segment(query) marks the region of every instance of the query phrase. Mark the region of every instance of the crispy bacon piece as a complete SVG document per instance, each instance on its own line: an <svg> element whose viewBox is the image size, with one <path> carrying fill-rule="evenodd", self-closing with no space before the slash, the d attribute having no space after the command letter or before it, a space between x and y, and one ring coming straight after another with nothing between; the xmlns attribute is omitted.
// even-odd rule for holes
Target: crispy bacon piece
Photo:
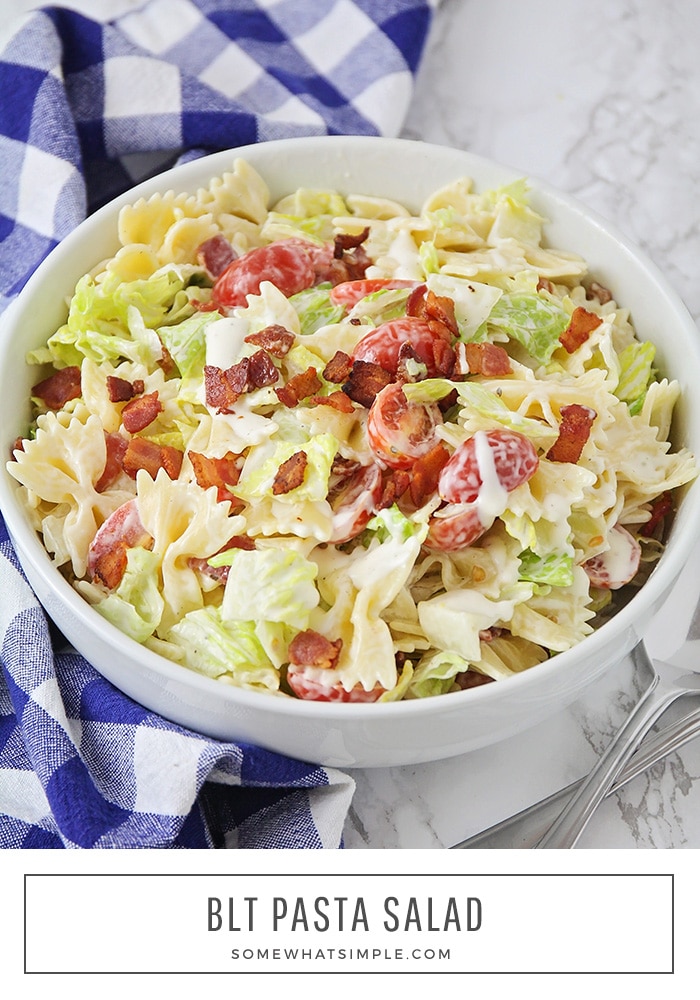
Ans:
<svg viewBox="0 0 700 1000"><path fill-rule="evenodd" d="M409 488L411 481L411 473L407 470L399 469L395 469L390 471L384 479L383 484L382 493L377 505L378 510L389 508L400 499Z"/></svg>
<svg viewBox="0 0 700 1000"><path fill-rule="evenodd" d="M163 408L156 390L154 392L131 399L124 407L122 411L122 422L126 430L130 433L138 433L154 421Z"/></svg>
<svg viewBox="0 0 700 1000"><path fill-rule="evenodd" d="M493 682L494 678L484 674L479 673L478 671L470 669L459 673L455 677L455 683L461 690L465 690L484 685Z"/></svg>
<svg viewBox="0 0 700 1000"><path fill-rule="evenodd" d="M673 500L670 492L664 492L653 502L651 510L651 517L639 530L639 534L645 537L651 537L654 533L659 525L664 519L673 509Z"/></svg>
<svg viewBox="0 0 700 1000"><path fill-rule="evenodd" d="M79 366L68 366L55 372L32 387L31 394L41 399L48 409L53 410L61 409L68 401L81 396L81 374Z"/></svg>
<svg viewBox="0 0 700 1000"><path fill-rule="evenodd" d="M127 567L127 544L123 541L119 541L112 547L105 550L95 559L92 571L93 579L97 579L106 587L111 590L117 587L122 579Z"/></svg>
<svg viewBox="0 0 700 1000"><path fill-rule="evenodd" d="M613 297L611 291L597 281L592 281L589 285L586 294L586 298L590 300L594 298L597 299L600 304L605 304L611 301Z"/></svg>
<svg viewBox="0 0 700 1000"><path fill-rule="evenodd" d="M342 259L346 251L358 248L368 237L370 232L369 227L365 227L360 234L353 235L346 233L336 234L334 238L334 259Z"/></svg>
<svg viewBox="0 0 700 1000"><path fill-rule="evenodd" d="M217 413L230 413L240 395L248 390L249 384L249 358L244 358L226 370L210 365L204 365L205 400L208 406L216 409Z"/></svg>
<svg viewBox="0 0 700 1000"><path fill-rule="evenodd" d="M574 310L571 316L569 324L559 338L562 345L570 354L577 350L588 338L593 331L604 321L594 313L590 312L579 305Z"/></svg>
<svg viewBox="0 0 700 1000"><path fill-rule="evenodd" d="M157 362L167 379L177 375L179 371L177 365L165 344L161 341L161 346L162 350L161 357ZM195 302L195 306L199 305Z"/></svg>
<svg viewBox="0 0 700 1000"><path fill-rule="evenodd" d="M352 400L367 408L371 406L377 394L394 380L392 374L374 362L358 360L353 363L349 379L342 387L342 391Z"/></svg>
<svg viewBox="0 0 700 1000"><path fill-rule="evenodd" d="M283 387L274 390L280 401L287 407L294 407L299 401L319 392L322 387L322 383L315 367L311 366L304 371L294 376Z"/></svg>
<svg viewBox="0 0 700 1000"><path fill-rule="evenodd" d="M459 331L455 316L454 300L446 296L440 296L428 289L426 285L422 284L417 286L410 294L406 305L406 314L438 323L439 327L436 332L448 331L448 335L458 336Z"/></svg>
<svg viewBox="0 0 700 1000"><path fill-rule="evenodd" d="M326 396L319 395L315 395L308 398L308 402L312 405L327 405L341 412L350 413L354 412L354 407L352 402L348 396L341 390L337 390Z"/></svg>
<svg viewBox="0 0 700 1000"><path fill-rule="evenodd" d="M123 463L128 444L128 440L118 433L105 433L106 457L105 466L101 476L95 484L95 491L100 493L109 488L117 479L123 468Z"/></svg>
<svg viewBox="0 0 700 1000"><path fill-rule="evenodd" d="M293 345L295 338L293 334L280 324L272 324L259 331L245 337L245 342L250 343L263 349L275 357L280 358L284 357Z"/></svg>
<svg viewBox="0 0 700 1000"><path fill-rule="evenodd" d="M127 402L144 392L144 381L140 379L131 382L116 376L107 376L106 381L109 400L114 403L123 402Z"/></svg>
<svg viewBox="0 0 700 1000"><path fill-rule="evenodd" d="M204 268L212 278L217 278L233 261L237 256L231 244L221 232L204 241L197 249L197 259L200 266Z"/></svg>
<svg viewBox="0 0 700 1000"><path fill-rule="evenodd" d="M331 669L335 666L342 647L342 639L331 640L312 629L306 629L295 636L289 644L288 652L289 662L296 666L311 666Z"/></svg>
<svg viewBox="0 0 700 1000"><path fill-rule="evenodd" d="M410 472L410 493L411 499L416 508L420 507L436 492L440 473L450 456L450 452L442 442L438 442L429 452L417 459Z"/></svg>
<svg viewBox="0 0 700 1000"><path fill-rule="evenodd" d="M338 350L326 365L323 371L323 376L326 380L335 384L340 384L346 381L349 377L352 370L353 362L351 357L342 351Z"/></svg>
<svg viewBox="0 0 700 1000"><path fill-rule="evenodd" d="M134 436L128 443L123 459L123 470L134 479L139 469L144 469L154 480L159 469L163 468L171 479L177 479L180 471L184 455L180 450L168 445L160 445L145 438Z"/></svg>
<svg viewBox="0 0 700 1000"><path fill-rule="evenodd" d="M486 342L482 343L469 343L465 345L467 362L470 373L490 377L506 375L512 373L512 368L510 358L506 350L500 345Z"/></svg>
<svg viewBox="0 0 700 1000"><path fill-rule="evenodd" d="M592 424L597 415L594 409L575 403L561 407L560 411L562 419L559 426L559 436L548 452L546 457L551 461L558 462L577 463L580 457L583 449L589 437Z"/></svg>
<svg viewBox="0 0 700 1000"><path fill-rule="evenodd" d="M267 386L272 385L279 380L280 374L269 353L261 348L248 358L249 389L260 388Z"/></svg>
<svg viewBox="0 0 700 1000"><path fill-rule="evenodd" d="M228 501L237 503L238 499L229 489L238 483L243 463L243 456L228 451L222 458L212 458L200 453L189 451L188 456L191 462L197 483L203 489L207 489L213 486L217 488L217 500L221 502Z"/></svg>
<svg viewBox="0 0 700 1000"><path fill-rule="evenodd" d="M308 460L307 453L301 449L280 465L274 478L272 488L273 495L283 495L298 487L303 483Z"/></svg>
<svg viewBox="0 0 700 1000"><path fill-rule="evenodd" d="M537 291L545 290L551 294L555 294L555 287L553 283L548 279L544 277L540 276L537 285Z"/></svg>

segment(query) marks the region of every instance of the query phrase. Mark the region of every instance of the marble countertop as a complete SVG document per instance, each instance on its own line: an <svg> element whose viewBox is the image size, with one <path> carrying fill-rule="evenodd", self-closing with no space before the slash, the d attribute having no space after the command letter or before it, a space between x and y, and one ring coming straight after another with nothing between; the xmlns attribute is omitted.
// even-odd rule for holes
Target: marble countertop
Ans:
<svg viewBox="0 0 700 1000"><path fill-rule="evenodd" d="M474 151L565 190L611 221L661 268L697 320L700 316L700 287L694 271L700 256L700 65L696 55L700 7L689 0L670 0L660 18L656 6L640 0L535 0L523 5L502 0L443 0L436 15L403 135ZM628 711L637 693L630 661L625 661L564 713L500 745L447 761L411 767L353 773L358 787L344 837L347 848L446 848L586 773ZM700 848L700 739L654 767L604 802L579 842L579 848ZM696 554L691 554L684 578L650 626L647 642L653 656L690 663L700 652L695 614L700 588Z"/></svg>
<svg viewBox="0 0 700 1000"><path fill-rule="evenodd" d="M700 6L691 0L668 0L660 17L658 5L639 0L535 0L526 4L503 0L442 0L438 7L402 135L470 150L563 189L612 222L662 269L697 320L700 316L700 285L694 272L700 255L700 62L697 57ZM502 744L450 760L416 766L353 772L357 788L344 833L348 849L447 848L585 774L626 715L639 692L630 660L624 660L567 711ZM578 845L583 848L700 848L700 743L697 739L604 801ZM653 656L693 662L700 633L696 609L699 595L698 552L690 554L684 577L648 629L648 648ZM39 3L0 0L0 11L12 16ZM94 0L113 14L134 5L136 0Z"/></svg>

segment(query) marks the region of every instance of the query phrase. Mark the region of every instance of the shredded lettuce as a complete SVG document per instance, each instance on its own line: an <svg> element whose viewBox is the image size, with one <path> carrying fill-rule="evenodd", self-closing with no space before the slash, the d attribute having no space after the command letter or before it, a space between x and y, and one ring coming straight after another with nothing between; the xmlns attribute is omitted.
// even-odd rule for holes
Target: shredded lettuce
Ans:
<svg viewBox="0 0 700 1000"><path fill-rule="evenodd" d="M336 323L341 319L345 311L344 306L333 304L330 298L331 283L323 283L295 294L288 299L295 309L299 317L301 334L306 336L329 324Z"/></svg>
<svg viewBox="0 0 700 1000"><path fill-rule="evenodd" d="M293 504L302 500L321 501L327 497L332 463L338 449L338 441L330 434L319 434L303 443L285 440L278 443L272 456L263 462L257 469L242 477L236 487L236 495L251 502L266 496L272 496L273 483L281 465L299 451L305 451L307 459L303 482L298 486L276 497L277 501Z"/></svg>
<svg viewBox="0 0 700 1000"><path fill-rule="evenodd" d="M511 338L519 342L531 356L541 363L546 364L559 344L559 338L569 323L569 314L558 305L544 296L536 294L504 293L493 308L488 318L489 325L503 331Z"/></svg>
<svg viewBox="0 0 700 1000"><path fill-rule="evenodd" d="M315 585L318 569L316 565L291 549L268 548L252 550L230 549L211 559L210 563L215 566L230 565L222 605L222 618L223 622L242 621L261 621L282 623L300 630L307 628L311 612L319 603L319 594Z"/></svg>
<svg viewBox="0 0 700 1000"><path fill-rule="evenodd" d="M158 571L160 564L160 556L149 550L142 547L135 547L127 550L127 566L119 586L102 600L95 605L95 609L106 619L138 642L144 642L155 630L160 622L164 606L164 601L159 589Z"/></svg>
<svg viewBox="0 0 700 1000"><path fill-rule="evenodd" d="M573 585L573 555L566 553L553 553L543 557L536 554L530 550L524 550L520 556L520 579L530 582L552 586L560 586L567 587Z"/></svg>
<svg viewBox="0 0 700 1000"><path fill-rule="evenodd" d="M627 403L632 413L637 413L641 410L648 387L654 376L653 365L655 354L655 346L649 342L642 342L632 341L618 356L620 367L620 375L614 394L620 399Z"/></svg>

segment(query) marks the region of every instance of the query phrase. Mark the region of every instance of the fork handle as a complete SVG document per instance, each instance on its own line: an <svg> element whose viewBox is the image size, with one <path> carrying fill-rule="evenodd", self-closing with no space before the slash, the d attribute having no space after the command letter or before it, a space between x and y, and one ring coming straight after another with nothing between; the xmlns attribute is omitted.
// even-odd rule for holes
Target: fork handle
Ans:
<svg viewBox="0 0 700 1000"><path fill-rule="evenodd" d="M553 824L539 841L534 845L536 849L565 849L574 847L594 812L609 790L623 767L631 757L641 741L668 706L685 692L675 687L661 686L657 675L637 703L625 723L619 730L590 773L581 784Z"/></svg>

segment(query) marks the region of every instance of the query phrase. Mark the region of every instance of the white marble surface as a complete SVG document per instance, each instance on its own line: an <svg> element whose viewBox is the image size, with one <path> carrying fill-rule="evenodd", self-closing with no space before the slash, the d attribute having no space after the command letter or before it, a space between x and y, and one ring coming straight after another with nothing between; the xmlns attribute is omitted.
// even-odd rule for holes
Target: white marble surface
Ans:
<svg viewBox="0 0 700 1000"><path fill-rule="evenodd" d="M647 0L488 0L443 0L436 15L403 135L476 151L561 188L612 221L662 268L697 320L700 316L700 286L695 273L700 254L700 62L696 52L700 29L700 4L693 0L669 0L662 7ZM503 744L455 759L412 767L354 772L357 789L346 827L347 848L446 848L585 773L630 708L637 690L629 661L625 661L568 711ZM700 848L700 739L653 768L603 804L578 845L583 848ZM650 627L648 648L656 656L700 661L698 641L682 644L689 631L700 639L700 624L692 622L700 589L697 552L690 555L684 579ZM139 0L84 0L70 5L114 14L137 4ZM40 5L23 0L0 0L0 25L26 8Z"/></svg>
<svg viewBox="0 0 700 1000"><path fill-rule="evenodd" d="M444 0L437 13L403 135L472 150L560 187L613 222L662 268L697 320L700 316L700 286L695 278L700 251L700 63L697 58L700 6L692 0L673 0L662 7L640 0L533 0L526 4L499 0ZM345 835L348 848L446 848L585 773L630 708L636 689L629 662L624 662L567 712L497 747L435 764L355 774L358 787ZM655 767L604 802L578 844L580 848L700 848L700 739ZM691 627L700 588L697 554L690 554L685 577L650 627L648 645L653 655L674 659ZM700 642L686 642L681 654L686 664L700 660Z"/></svg>

